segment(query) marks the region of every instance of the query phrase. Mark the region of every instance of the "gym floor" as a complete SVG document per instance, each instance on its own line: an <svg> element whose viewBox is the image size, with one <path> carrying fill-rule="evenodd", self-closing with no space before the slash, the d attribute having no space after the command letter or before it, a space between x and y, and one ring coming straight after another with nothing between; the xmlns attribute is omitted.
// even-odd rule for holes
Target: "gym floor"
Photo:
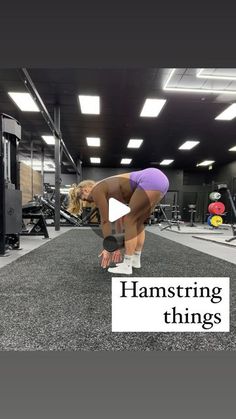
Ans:
<svg viewBox="0 0 236 419"><path fill-rule="evenodd" d="M2 321L0 331L0 350L7 350L115 350L149 351L166 350L236 350L235 286L235 247L230 247L207 241L195 239L188 234L177 234L173 231L160 231L159 226L149 226L147 230L147 237L143 254L143 262L141 270L135 270L134 276L229 276L231 280L231 333L111 333L111 274L99 267L97 256L101 246L101 240L91 229L81 228L62 228L59 232L55 232L53 227L49 228L50 239L45 240L40 237L21 237L22 250L9 252L11 256L0 258L0 295L1 299L0 314ZM226 237L228 232L223 232Z"/></svg>
<svg viewBox="0 0 236 419"><path fill-rule="evenodd" d="M236 171L234 125L228 117L236 118L229 102L236 94L236 86L228 78L236 78L236 69L223 69L223 75L215 68L200 77L199 68L149 68L145 69L67 68L4 68L0 73L1 142L3 152L1 156L2 181L0 187L3 221L1 231L16 233L22 229L22 219L15 220L21 212L20 188L24 206L24 220L34 220L32 211L40 207L44 216L59 221L59 206L71 210L69 194L75 194L76 201L86 195L86 190L79 196L71 186L87 179L97 181L141 169L163 167L169 186L160 206L150 219L189 220L187 224L206 219L206 214L222 214L222 218L208 218L209 225L181 226L180 232L174 224L171 229L163 230L157 225L146 226L147 236L142 257L142 269L134 269L133 277L146 277L231 277L231 333L111 333L111 274L100 267L98 255L102 249L102 239L89 228L62 227L59 232L48 226L50 239L35 236L21 237L21 249L8 251L0 260L0 350L130 350L141 351L182 350L236 350L235 291L236 241L226 242L234 233L220 223L235 223ZM33 108L18 103L19 97L33 98ZM61 211L62 220L79 225L76 220ZM83 106L89 95L89 104L95 95L96 109ZM159 105L150 113L145 111L150 104ZM88 199L88 207L79 208L86 213L92 204ZM145 189L152 191L152 181ZM154 189L163 190L160 186L155 185ZM219 224L221 228L213 229Z"/></svg>
<svg viewBox="0 0 236 419"><path fill-rule="evenodd" d="M181 233L179 233L177 227L172 227L172 230L166 230L162 231L157 225L146 226L146 230L159 236L187 246L213 256L227 261L236 264L236 251L234 247L236 247L236 240L231 243L232 246L224 245L206 240L201 240L202 236L212 239L212 236L216 240L224 238L228 238L232 236L230 227L227 229L221 229L219 235L218 233L205 235L199 234L198 241L194 236L198 236L198 232L205 228L205 231L209 233L209 231L206 226L199 224L198 223L197 228L189 228L181 226ZM22 249L8 252L6 257L0 257L0 268L1 268L16 260L20 257L37 248L43 245L47 242L72 229L87 230L89 229L85 227L61 227L60 231L55 231L55 227L47 227L50 239L43 238L40 236L30 236L28 237L22 236L20 240ZM189 234L183 234L186 230Z"/></svg>

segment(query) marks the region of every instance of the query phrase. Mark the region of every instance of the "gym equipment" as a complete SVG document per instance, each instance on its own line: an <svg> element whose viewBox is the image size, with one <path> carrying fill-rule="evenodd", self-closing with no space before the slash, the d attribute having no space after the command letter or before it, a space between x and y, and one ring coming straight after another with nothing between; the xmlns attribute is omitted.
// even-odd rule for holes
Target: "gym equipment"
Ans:
<svg viewBox="0 0 236 419"><path fill-rule="evenodd" d="M124 234L117 234L113 235L110 235L103 239L103 248L109 252L113 252L124 247Z"/></svg>
<svg viewBox="0 0 236 419"><path fill-rule="evenodd" d="M89 225L94 226L99 224L100 220L100 216L98 208L95 207L91 209L90 207L87 207L83 209L82 214L81 225L84 226Z"/></svg>
<svg viewBox="0 0 236 419"><path fill-rule="evenodd" d="M207 221L208 225L212 227L217 228L223 223L223 218L219 215L225 215L225 205L221 202L218 201L221 197L222 196L220 192L214 191L210 193L209 198L213 202L209 204L208 209L210 216L208 216Z"/></svg>
<svg viewBox="0 0 236 419"><path fill-rule="evenodd" d="M211 215L209 216L208 217L207 222L209 226L217 228L223 223L223 220L221 216L217 215Z"/></svg>
<svg viewBox="0 0 236 419"><path fill-rule="evenodd" d="M208 216L207 220L207 224L212 227L211 221L212 215L211 215L209 216Z"/></svg>
<svg viewBox="0 0 236 419"><path fill-rule="evenodd" d="M196 212L196 204L190 204L188 205L190 216L190 224L187 224L187 226L191 227L195 227L196 225L194 223L194 215Z"/></svg>
<svg viewBox="0 0 236 419"><path fill-rule="evenodd" d="M221 198L221 194L218 192L211 192L209 196L209 199L212 201L216 201L220 199Z"/></svg>
<svg viewBox="0 0 236 419"><path fill-rule="evenodd" d="M43 215L41 209L42 209L42 205L40 205L36 202L32 201L34 202L30 202L22 207L22 230L20 234L23 236L35 235L34 236L42 235L46 238L49 238L49 236L46 223ZM26 224L23 220L24 220L26 219L30 220L30 222Z"/></svg>
<svg viewBox="0 0 236 419"><path fill-rule="evenodd" d="M46 220L47 219L54 219L55 217L55 207L54 203L48 200L43 197L39 197L39 201L42 205L42 212ZM77 217L71 214L67 211L64 209L60 209L60 216L62 220L61 225L69 225L80 226L81 224L81 220Z"/></svg>
<svg viewBox="0 0 236 419"><path fill-rule="evenodd" d="M221 202L213 202L215 203L211 203L208 207L208 210L210 214L219 215L223 214L225 211L225 205Z"/></svg>
<svg viewBox="0 0 236 419"><path fill-rule="evenodd" d="M21 126L17 120L10 116L3 113L0 116L0 256L7 256L5 253L7 249L7 243L15 243L11 248L18 249L20 248L19 234L22 228L22 212L21 208L22 204L22 195L20 189L18 171L17 153L19 141L21 140Z"/></svg>
<svg viewBox="0 0 236 419"><path fill-rule="evenodd" d="M92 209L86 209L90 211L86 211L87 213L80 221L80 226L89 226L91 225L90 223L92 219L96 217L100 223L100 216L99 211L97 207L96 207L91 210ZM96 224L94 223L92 225L93 226Z"/></svg>
<svg viewBox="0 0 236 419"><path fill-rule="evenodd" d="M219 215L213 215L210 220L211 225L214 227L219 227L223 222L223 220L221 216Z"/></svg>
<svg viewBox="0 0 236 419"><path fill-rule="evenodd" d="M98 209L96 208L91 209L90 207L84 208L84 209L80 217L76 215L70 213L64 206L65 197L62 193L61 197L60 220L60 226L77 226L75 227L83 226L95 226L99 224L100 218ZM35 197L35 201L42 206L42 212L45 219L46 219L47 225L54 226L55 211L54 190L47 184L45 184L46 192L43 197L39 196ZM47 220L52 220L52 222L47 222Z"/></svg>
<svg viewBox="0 0 236 419"><path fill-rule="evenodd" d="M170 207L170 204L158 204L157 207L156 207L159 214L159 223L163 222L161 221L166 221L169 225L171 228L171 224L166 214L166 209Z"/></svg>
<svg viewBox="0 0 236 419"><path fill-rule="evenodd" d="M229 189L227 185L228 184L217 184L218 190L219 190L223 192L226 191L231 205L231 207L236 221L236 208L234 203L233 198ZM232 223L231 225L233 237L230 238L225 240L226 242L230 242L234 240L236 240L236 225Z"/></svg>
<svg viewBox="0 0 236 419"><path fill-rule="evenodd" d="M179 206L177 203L177 197L175 193L174 195L173 202L172 206L171 215L172 218L170 220L168 219L167 218L164 211L163 212L165 217L165 221L167 221L167 225L165 227L161 228L161 232L162 231L169 228L171 229L173 225L177 225L178 230L180 231L180 224L183 224L182 220L181 222L181 217L180 213ZM160 205L161 208L166 206L168 205ZM169 204L168 206L170 206Z"/></svg>

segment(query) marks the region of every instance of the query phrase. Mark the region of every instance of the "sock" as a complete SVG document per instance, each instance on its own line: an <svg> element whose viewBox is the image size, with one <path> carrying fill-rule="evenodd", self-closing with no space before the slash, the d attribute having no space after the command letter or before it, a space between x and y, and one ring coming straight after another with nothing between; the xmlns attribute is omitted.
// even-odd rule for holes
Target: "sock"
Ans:
<svg viewBox="0 0 236 419"><path fill-rule="evenodd" d="M117 265L117 266L113 268L109 268L108 271L108 272L120 274L125 274L129 275L132 274L132 260L133 256L131 255L124 255L124 259L122 263L118 264Z"/></svg>
<svg viewBox="0 0 236 419"><path fill-rule="evenodd" d="M134 268L141 268L141 253L143 252L139 251L135 251L134 256L133 254L132 265Z"/></svg>

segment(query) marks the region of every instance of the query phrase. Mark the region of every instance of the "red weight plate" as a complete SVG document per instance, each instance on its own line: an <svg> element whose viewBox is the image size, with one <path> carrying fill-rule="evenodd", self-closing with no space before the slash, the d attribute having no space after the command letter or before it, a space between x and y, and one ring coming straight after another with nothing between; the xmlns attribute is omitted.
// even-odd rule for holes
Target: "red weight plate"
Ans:
<svg viewBox="0 0 236 419"><path fill-rule="evenodd" d="M213 202L215 203L211 203L208 207L208 210L210 214L219 215L223 214L225 211L225 205L221 202Z"/></svg>

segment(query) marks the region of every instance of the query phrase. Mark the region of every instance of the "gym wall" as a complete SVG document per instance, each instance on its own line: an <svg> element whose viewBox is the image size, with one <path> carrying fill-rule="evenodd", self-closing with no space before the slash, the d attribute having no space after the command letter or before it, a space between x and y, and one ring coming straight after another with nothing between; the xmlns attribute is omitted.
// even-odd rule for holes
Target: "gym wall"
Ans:
<svg viewBox="0 0 236 419"><path fill-rule="evenodd" d="M20 189L22 192L22 203L23 205L32 200L34 195L42 195L43 191L42 182L42 178L41 173L31 169L31 167L24 164L25 163L20 163Z"/></svg>
<svg viewBox="0 0 236 419"><path fill-rule="evenodd" d="M195 204L196 206L195 221L200 222L204 222L206 218L208 203L209 205L209 194L211 191L211 183L209 179L208 171L204 170L203 172L184 172L183 183L183 197L182 214L183 220L189 220L190 216L188 204Z"/></svg>
<svg viewBox="0 0 236 419"><path fill-rule="evenodd" d="M93 167L83 167L83 180L87 179L91 179L97 181L103 179L107 177L121 174L127 172L127 173L132 171L132 169L132 168L119 168L113 169L113 168ZM133 169L134 170L140 170L138 169Z"/></svg>
<svg viewBox="0 0 236 419"><path fill-rule="evenodd" d="M62 185L72 185L73 183L77 183L77 179L76 174L61 174ZM44 183L48 183L51 185L55 185L55 173L44 172Z"/></svg>
<svg viewBox="0 0 236 419"><path fill-rule="evenodd" d="M212 174L212 178L211 180L216 183L226 183L231 191L232 195L236 194L236 161L234 161L220 168L213 171Z"/></svg>
<svg viewBox="0 0 236 419"><path fill-rule="evenodd" d="M139 168L135 168L127 167L112 169L114 168L94 167L83 167L83 179L87 179L100 180L110 176L118 175L126 172L126 173L139 170L142 170L143 168L137 169ZM181 170L177 170L163 169L163 171L167 176L169 178L170 184L170 189L173 190L179 190L182 188L183 180L183 171Z"/></svg>

